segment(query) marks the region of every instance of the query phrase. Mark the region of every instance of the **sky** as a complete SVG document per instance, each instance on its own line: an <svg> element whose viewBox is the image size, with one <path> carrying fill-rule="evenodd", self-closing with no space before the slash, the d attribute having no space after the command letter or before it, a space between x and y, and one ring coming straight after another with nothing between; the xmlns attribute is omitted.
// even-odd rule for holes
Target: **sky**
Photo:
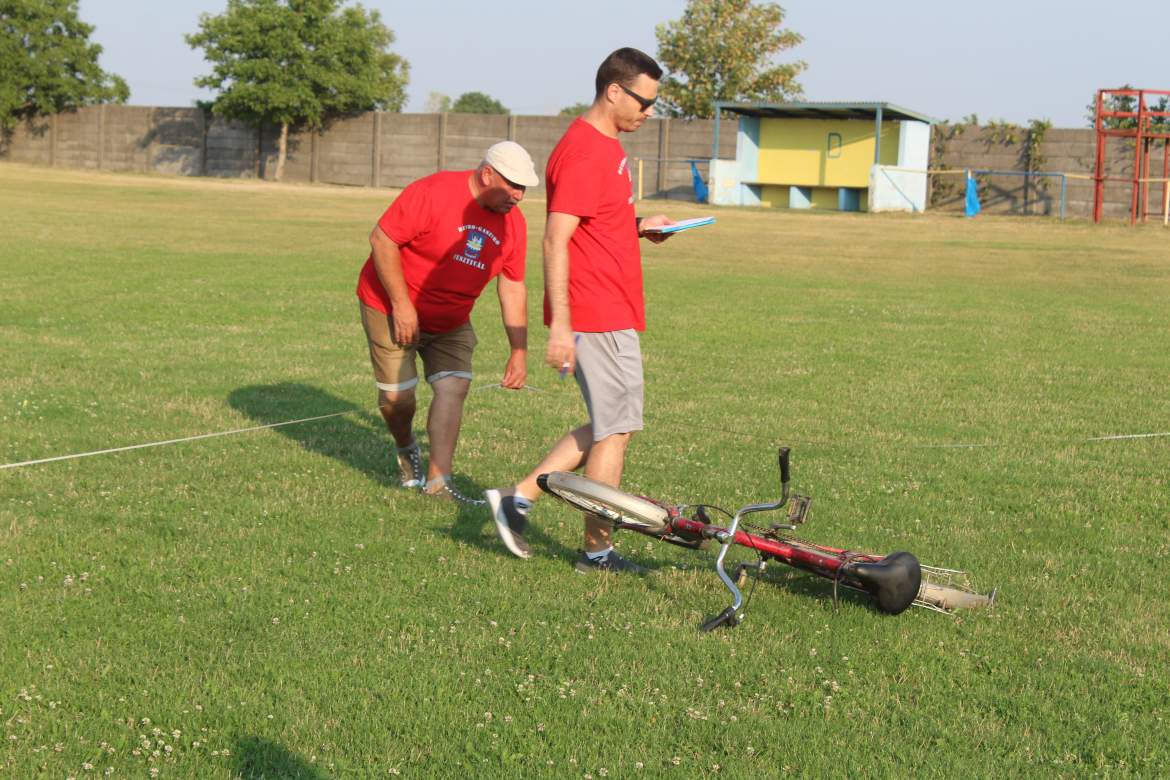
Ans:
<svg viewBox="0 0 1170 780"><path fill-rule="evenodd" d="M1086 107L1097 88L1131 85L1153 89L1170 89L1170 71L1165 56L1170 19L1168 0L1130 0L1115 7L1087 0L986 0L966 4L943 0L787 0L784 26L805 36L803 44L780 55L780 61L803 60L809 66L799 79L807 101L885 101L941 120L958 120L974 113L983 122L994 119L1024 124L1033 119L1048 119L1057 127L1085 127ZM455 97L467 91L484 91L518 114L553 114L566 106L591 100L593 75L599 62L616 47L631 46L656 54L655 25L681 17L686 0L512 0L500 3L466 0L366 0L362 5L378 10L397 38L392 48L410 62L407 111L424 111L432 91ZM193 86L193 79L210 70L199 52L189 49L182 36L197 29L200 13L222 13L227 0L80 0L81 19L96 27L92 38L104 47L102 67L127 79L134 105L186 106L212 95Z"/></svg>

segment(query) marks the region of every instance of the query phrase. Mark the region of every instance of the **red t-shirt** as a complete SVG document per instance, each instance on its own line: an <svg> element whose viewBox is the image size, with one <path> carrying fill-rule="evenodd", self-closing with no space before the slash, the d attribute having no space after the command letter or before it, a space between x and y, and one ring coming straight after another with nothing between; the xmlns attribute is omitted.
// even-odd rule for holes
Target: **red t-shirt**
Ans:
<svg viewBox="0 0 1170 780"><path fill-rule="evenodd" d="M400 249L402 267L411 300L417 310L420 330L431 333L447 332L467 322L475 302L488 282L501 272L512 281L524 280L527 235L525 218L517 207L503 215L485 209L474 200L468 182L471 171L444 171L427 176L410 184L392 203L377 224ZM362 268L356 291L361 302L387 314L393 313L389 297L378 277L371 254Z"/></svg>
<svg viewBox="0 0 1170 780"><path fill-rule="evenodd" d="M642 266L636 226L632 179L626 154L618 140L605 135L584 120L576 119L551 153L546 170L547 210L581 217L580 223L569 242L569 298L572 328L576 331L599 332L632 328L642 332L645 328ZM545 325L551 324L551 313L547 295L545 301Z"/></svg>

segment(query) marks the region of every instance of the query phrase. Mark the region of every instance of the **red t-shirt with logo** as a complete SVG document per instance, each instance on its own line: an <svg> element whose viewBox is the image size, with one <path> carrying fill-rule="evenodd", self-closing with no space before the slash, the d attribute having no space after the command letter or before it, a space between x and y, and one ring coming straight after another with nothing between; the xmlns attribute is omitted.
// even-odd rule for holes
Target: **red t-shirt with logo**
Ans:
<svg viewBox="0 0 1170 780"><path fill-rule="evenodd" d="M607 136L582 119L577 119L570 126L551 154L546 170L547 208L549 212L567 213L582 218L569 243L569 298L572 328L576 331L601 332L632 328L641 331L645 329L642 266L636 226L632 179L626 154L618 140ZM545 296L545 325L550 324L552 311Z"/></svg>
<svg viewBox="0 0 1170 780"><path fill-rule="evenodd" d="M411 300L417 311L420 330L430 333L447 332L467 322L475 302L488 282L501 272L512 281L524 280L527 236L525 219L517 206L504 215L482 208L472 196L469 184L470 171L446 171L427 176L410 184L395 200L378 221L379 228L400 248L402 268ZM356 292L361 302L388 315L392 313L390 298L377 275L371 253L361 271Z"/></svg>

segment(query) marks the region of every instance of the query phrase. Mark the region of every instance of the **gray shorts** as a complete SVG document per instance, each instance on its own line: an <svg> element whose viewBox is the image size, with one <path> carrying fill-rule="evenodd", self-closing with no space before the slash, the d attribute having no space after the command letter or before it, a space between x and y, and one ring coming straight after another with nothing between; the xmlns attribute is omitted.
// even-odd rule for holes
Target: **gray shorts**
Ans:
<svg viewBox="0 0 1170 780"><path fill-rule="evenodd" d="M611 435L643 430L644 379L639 335L634 329L606 332L581 332L576 334L576 364L575 375L589 414L594 441L599 441Z"/></svg>

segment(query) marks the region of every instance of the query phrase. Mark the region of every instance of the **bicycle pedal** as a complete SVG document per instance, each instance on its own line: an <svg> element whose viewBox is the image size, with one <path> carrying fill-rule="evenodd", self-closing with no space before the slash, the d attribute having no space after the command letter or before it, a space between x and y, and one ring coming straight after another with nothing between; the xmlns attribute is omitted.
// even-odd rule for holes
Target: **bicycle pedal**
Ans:
<svg viewBox="0 0 1170 780"><path fill-rule="evenodd" d="M806 519L811 507L812 497L797 494L792 497L791 503L788 514L787 523L794 526L802 524Z"/></svg>

